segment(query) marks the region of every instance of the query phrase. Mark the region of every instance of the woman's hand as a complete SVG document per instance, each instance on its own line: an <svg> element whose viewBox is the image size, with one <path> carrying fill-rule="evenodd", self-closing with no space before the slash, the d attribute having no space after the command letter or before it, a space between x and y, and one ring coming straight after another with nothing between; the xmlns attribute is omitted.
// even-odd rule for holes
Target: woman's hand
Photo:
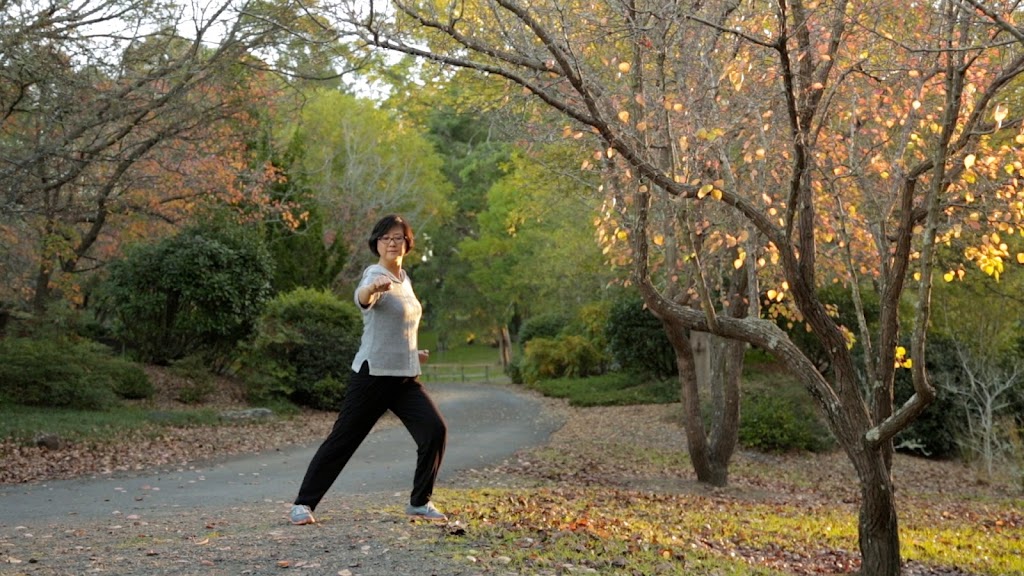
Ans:
<svg viewBox="0 0 1024 576"><path fill-rule="evenodd" d="M429 350L423 350L418 350L419 361L422 365L423 364L427 362L429 358Z"/></svg>
<svg viewBox="0 0 1024 576"><path fill-rule="evenodd" d="M370 287L370 292L371 294L389 291L392 285L392 281L387 277L382 275L376 277Z"/></svg>
<svg viewBox="0 0 1024 576"><path fill-rule="evenodd" d="M357 289L357 297L361 306L368 307L371 303L374 294L386 292L391 289L392 283L390 279L383 274L374 278L373 281Z"/></svg>

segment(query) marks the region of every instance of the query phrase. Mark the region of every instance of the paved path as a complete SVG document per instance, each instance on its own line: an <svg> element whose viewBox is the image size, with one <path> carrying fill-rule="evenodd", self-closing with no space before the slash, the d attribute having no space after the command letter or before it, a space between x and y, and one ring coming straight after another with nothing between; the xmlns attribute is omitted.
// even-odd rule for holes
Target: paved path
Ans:
<svg viewBox="0 0 1024 576"><path fill-rule="evenodd" d="M93 519L118 515L157 514L213 505L225 507L264 502L290 502L318 444L289 448L260 454L137 476L122 476L99 479L56 481L40 484L0 486L0 527L28 526L71 518ZM509 387L471 384L429 384L437 402L449 425L449 441L438 487L455 472L498 463L520 449L544 442L562 423L542 412L540 400ZM358 450L329 493L339 494L395 491L403 496L411 490L416 445L401 425L375 430Z"/></svg>

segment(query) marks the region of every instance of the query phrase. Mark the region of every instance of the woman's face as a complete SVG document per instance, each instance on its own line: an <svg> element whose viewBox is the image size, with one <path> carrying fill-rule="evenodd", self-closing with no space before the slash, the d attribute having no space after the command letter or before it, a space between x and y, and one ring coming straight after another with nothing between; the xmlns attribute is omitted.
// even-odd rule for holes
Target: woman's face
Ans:
<svg viewBox="0 0 1024 576"><path fill-rule="evenodd" d="M384 235L379 238L377 247L382 261L391 262L395 261L400 262L406 251L406 243L404 235L404 229L400 224L392 228Z"/></svg>

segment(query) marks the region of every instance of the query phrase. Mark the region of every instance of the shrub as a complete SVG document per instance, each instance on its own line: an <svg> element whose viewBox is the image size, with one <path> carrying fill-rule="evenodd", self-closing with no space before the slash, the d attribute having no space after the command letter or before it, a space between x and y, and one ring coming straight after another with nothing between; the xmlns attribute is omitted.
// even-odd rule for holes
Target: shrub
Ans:
<svg viewBox="0 0 1024 576"><path fill-rule="evenodd" d="M141 361L163 365L193 353L203 353L213 364L222 363L239 341L248 336L270 293L271 259L259 237L239 225L216 224L189 228L176 235L151 244L138 245L128 250L126 257L111 264L109 277L100 289L101 308L115 318L114 334L122 341L131 345Z"/></svg>
<svg viewBox="0 0 1024 576"><path fill-rule="evenodd" d="M138 400L152 398L155 393L155 389L144 369L139 364L120 357L110 357L102 360L97 367L109 381L112 389L119 397L125 399Z"/></svg>
<svg viewBox="0 0 1024 576"><path fill-rule="evenodd" d="M537 337L533 338L527 343L521 368L523 380L528 385L543 379L580 377L600 373L606 357L593 343L584 337L572 335L562 335L554 339Z"/></svg>
<svg viewBox="0 0 1024 576"><path fill-rule="evenodd" d="M631 294L616 299L611 306L605 328L610 353L613 360L621 369L650 375L656 379L666 378L678 374L675 353L668 339L660 320L643 307L643 302L637 294Z"/></svg>
<svg viewBox="0 0 1024 576"><path fill-rule="evenodd" d="M535 338L541 338L554 339L569 323L569 319L566 315L557 313L549 313L534 316L524 321L519 330L517 337L518 343L521 349L525 350L526 345Z"/></svg>
<svg viewBox="0 0 1024 576"><path fill-rule="evenodd" d="M351 363L359 346L362 327L360 314L354 305L340 300L329 292L307 288L299 288L276 298L269 303L258 324L255 337L248 355L246 380L255 399L267 399L284 396L297 403L319 409L336 410L339 406L351 373Z"/></svg>
<svg viewBox="0 0 1024 576"><path fill-rule="evenodd" d="M825 451L832 446L832 437L809 403L800 401L795 398L768 391L759 391L745 394L741 400L741 419L739 429L739 441L745 447L766 452L784 452L805 450L815 452Z"/></svg>
<svg viewBox="0 0 1024 576"><path fill-rule="evenodd" d="M201 355L193 354L171 363L170 372L186 382L177 392L176 399L185 404L200 404L210 397L215 391L213 376Z"/></svg>
<svg viewBox="0 0 1024 576"><path fill-rule="evenodd" d="M109 409L118 403L118 396L129 398L144 398L152 396L153 388L141 367L119 358L113 357L105 347L87 341L75 342L53 339L6 338L0 341L0 397L5 403L20 404L28 406L99 410Z"/></svg>

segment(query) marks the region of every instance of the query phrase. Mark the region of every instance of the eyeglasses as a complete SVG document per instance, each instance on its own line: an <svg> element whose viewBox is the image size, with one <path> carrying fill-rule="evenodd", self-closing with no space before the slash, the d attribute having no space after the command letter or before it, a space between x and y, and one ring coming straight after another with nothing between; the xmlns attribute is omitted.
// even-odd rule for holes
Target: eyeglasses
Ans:
<svg viewBox="0 0 1024 576"><path fill-rule="evenodd" d="M379 242L387 244L404 244L407 238L403 236L382 236L378 238Z"/></svg>

